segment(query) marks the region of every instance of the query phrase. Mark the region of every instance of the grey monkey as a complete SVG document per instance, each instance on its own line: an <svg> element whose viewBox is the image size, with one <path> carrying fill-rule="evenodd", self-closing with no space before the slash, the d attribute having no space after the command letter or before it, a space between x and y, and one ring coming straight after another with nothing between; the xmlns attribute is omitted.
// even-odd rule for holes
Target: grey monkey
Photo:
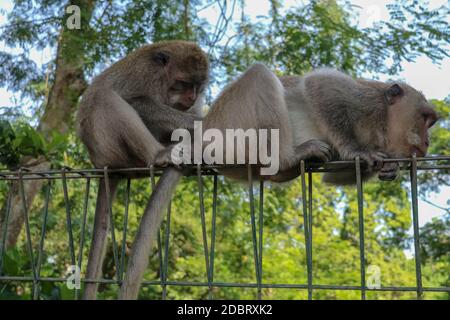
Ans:
<svg viewBox="0 0 450 320"><path fill-rule="evenodd" d="M178 127L193 130L194 121L201 119L201 110L204 91L208 78L209 63L206 54L194 43L182 41L169 41L144 46L131 53L108 68L96 77L83 95L77 116L79 137L87 147L91 160L97 169L106 166L110 168L141 167L152 165L165 166L172 162L163 150L169 145L171 132ZM108 186L111 195L109 201L113 201L120 178L111 177L107 187L104 180L100 180L94 224L94 231L88 263L86 278L94 281L100 277L106 248L106 238L110 222L108 213L107 192ZM84 292L84 299L96 299L97 283L87 281ZM176 169L170 168L176 175Z"/></svg>
<svg viewBox="0 0 450 320"><path fill-rule="evenodd" d="M228 85L214 102L210 111L203 120L203 129L215 128L223 132L227 129L279 129L279 173L273 176L261 177L274 181L287 181L290 176L283 173L289 172L299 164L300 160L314 158L326 161L331 158L331 150L327 143L317 140L311 140L294 147L292 131L284 95L284 90L281 82L264 64L255 64L235 81ZM144 271L147 266L149 254L156 236L160 223L160 217L169 204L173 191L181 176L181 172L173 169L165 171L152 194L149 202L141 221L132 252L130 256L126 274L119 295L119 299L136 299ZM225 168L220 170L227 176L240 180L247 179L247 169L234 168L230 169ZM260 177L258 164L254 173L256 178ZM227 147L223 150L226 154Z"/></svg>
<svg viewBox="0 0 450 320"><path fill-rule="evenodd" d="M294 136L294 145L299 145L311 139L320 139L332 146L335 160L353 160L358 156L368 164L363 171L363 178L367 179L377 173L381 180L394 180L397 174L398 164L394 162L382 163L385 157L409 157L414 154L421 156L426 155L429 144L428 130L439 119L432 106L421 93L405 83L399 82L384 82L352 78L344 73L331 69L320 69L309 73L302 77L297 76L281 77L286 89L286 99ZM350 172L326 173L323 181L339 185L355 183L356 178L354 170Z"/></svg>

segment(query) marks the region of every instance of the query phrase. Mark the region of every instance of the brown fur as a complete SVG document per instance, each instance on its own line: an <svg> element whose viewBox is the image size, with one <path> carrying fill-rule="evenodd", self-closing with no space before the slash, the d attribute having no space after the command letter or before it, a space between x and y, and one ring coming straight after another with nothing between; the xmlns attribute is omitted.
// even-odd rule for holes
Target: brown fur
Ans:
<svg viewBox="0 0 450 320"><path fill-rule="evenodd" d="M154 137L162 131L154 129L163 122L167 131L171 131L175 128L185 127L192 129L194 120L200 120L199 110L191 109L186 113L169 106L169 96L168 92L177 77L186 77L190 80L205 83L208 77L208 59L201 49L194 43L182 41L167 41L142 47L117 62L97 76L83 95L77 117L79 125L79 136L87 147L92 161L96 167L129 167L155 164L156 155L162 151L165 147ZM169 57L169 61L166 66L162 66L154 59L155 53L163 53ZM136 105L130 104L126 101L135 101L139 99ZM127 150L133 150L132 154Z"/></svg>
<svg viewBox="0 0 450 320"><path fill-rule="evenodd" d="M379 172L380 179L391 180L395 178L398 166L386 164L382 168L382 160L386 157L408 157L415 153L419 156L425 155L428 147L428 130L437 119L436 113L422 94L405 83L399 82L385 83L377 81L359 79L355 80L345 74L335 70L327 69L321 69L297 78L297 85L287 89L286 99L290 114L291 121L294 125L294 144L298 145L309 139L320 139L330 144L335 150L340 160L353 160L358 156L368 164L364 172L364 178L368 178ZM336 184L346 184L355 182L355 173L330 173L325 175L324 181Z"/></svg>
<svg viewBox="0 0 450 320"><path fill-rule="evenodd" d="M108 68L94 79L92 83L83 95L77 117L79 127L78 132L81 139L87 147L92 162L98 169L107 166L111 168L140 167L152 165L166 165L171 162L164 151L169 142L168 136L175 128L185 128L193 131L194 120L200 119L204 86L208 78L208 59L205 53L194 43L182 41L168 41L144 46L131 53ZM93 237L86 275L87 279L98 279L101 275L101 268L109 223L106 201L106 187L101 179L98 195ZM84 292L84 299L95 299L97 287L96 283L87 283ZM110 179L111 201L113 200L118 181ZM174 89L181 80L188 88ZM168 171L177 171L167 176L180 176L179 172L171 167ZM162 214L151 217L157 221L162 220ZM139 257L139 245L133 247Z"/></svg>
<svg viewBox="0 0 450 320"><path fill-rule="evenodd" d="M292 169L297 167L300 160L315 157L324 160L328 160L330 156L328 146L319 141L313 141L294 148L288 114L284 99L284 90L280 81L268 68L261 64L256 64L251 67L235 81L225 88L213 104L211 110L203 120L203 129L215 128L221 130L223 134L226 129L247 129L251 128L262 129L280 129L280 173L266 178L279 182L290 180L297 172ZM166 171L153 192L141 222L129 261L125 278L121 288L119 299L136 299L152 246L156 236L163 210L167 207L174 189L180 178L181 174L173 169ZM245 180L247 176L247 169L224 169L223 173L228 176L240 180ZM255 170L255 180L259 175L259 170Z"/></svg>

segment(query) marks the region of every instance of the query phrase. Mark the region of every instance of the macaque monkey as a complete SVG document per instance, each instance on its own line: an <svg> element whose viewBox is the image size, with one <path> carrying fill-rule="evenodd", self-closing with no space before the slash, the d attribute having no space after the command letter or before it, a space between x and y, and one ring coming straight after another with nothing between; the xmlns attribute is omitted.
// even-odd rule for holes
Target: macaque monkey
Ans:
<svg viewBox="0 0 450 320"><path fill-rule="evenodd" d="M280 175L285 170L291 170L299 165L300 160L307 159L318 159L326 161L331 159L331 150L327 144L317 140L312 140L304 143L300 146L294 147L292 132L288 117L288 110L285 103L284 90L280 81L267 67L261 64L255 64L250 68L238 79L227 87L214 102L210 111L203 120L203 126L205 130L212 128L221 130L237 128L245 129L279 129L279 161ZM170 168L165 170L152 194L140 224L129 259L126 273L120 290L119 299L136 299L144 271L148 263L148 258L158 231L161 221L162 214L169 204L173 192L182 174L174 169ZM226 175L239 180L244 180L247 176L247 169L239 169L235 168L220 170ZM168 147L164 152L170 154L172 149ZM255 176L259 176L259 169L255 172ZM271 179L278 175L265 177Z"/></svg>
<svg viewBox="0 0 450 320"><path fill-rule="evenodd" d="M392 158L409 157L415 154L420 157L425 156L429 145L428 129L439 119L432 106L419 91L402 82L383 82L359 79L355 80L343 73L332 69L320 69L307 74L303 77L293 76L281 78L286 90L286 99L293 131L295 145L299 145L311 139L319 139L331 145L335 154L334 160L353 160L358 156L368 164L362 172L363 179L367 179L377 173L380 180L392 180L396 177L399 165L395 162L383 163L384 158ZM356 179L355 171L348 172L328 173L324 174L324 182L340 185L355 183Z"/></svg>
<svg viewBox="0 0 450 320"><path fill-rule="evenodd" d="M421 93L403 83L387 83L365 80L355 80L341 72L325 69L314 71L302 77L278 77L262 64L255 64L236 80L224 89L203 121L204 129L215 128L221 130L236 128L279 129L279 157L280 169L278 173L272 176L260 177L276 182L282 182L291 180L300 174L299 160L317 159L321 161L335 160L353 160L358 156L368 164L364 172L365 179L378 172L381 180L392 180L397 174L398 164L392 163L382 164L385 157L408 157L414 154L424 156L429 145L428 130L437 120L437 115ZM166 170L152 195L141 222L134 246L120 294L120 299L136 299L149 254L158 229L160 220L156 219L167 206L179 177L180 173L165 176ZM355 183L355 173L343 173L325 174L324 181L336 184ZM225 175L240 180L247 178L247 169L229 168L221 170ZM255 177L259 177L259 169L256 165Z"/></svg>
<svg viewBox="0 0 450 320"><path fill-rule="evenodd" d="M194 43L182 41L168 41L141 47L108 68L96 77L83 95L77 117L80 138L87 147L91 160L96 168L115 168L159 166L166 166L171 163L170 154L162 151L169 145L172 131L178 128L193 130L194 121L201 119L201 111L205 86L208 78L209 63L206 54ZM107 187L103 178L100 180L94 224L94 231L88 263L86 278L93 280L100 279L106 246L106 238L110 222L109 219L106 188L109 187L110 201L112 203L120 178L111 176ZM95 299L98 284L94 283L86 283L83 299ZM168 176L179 177L182 173L169 167L161 180ZM155 218L155 231L162 219L163 207Z"/></svg>

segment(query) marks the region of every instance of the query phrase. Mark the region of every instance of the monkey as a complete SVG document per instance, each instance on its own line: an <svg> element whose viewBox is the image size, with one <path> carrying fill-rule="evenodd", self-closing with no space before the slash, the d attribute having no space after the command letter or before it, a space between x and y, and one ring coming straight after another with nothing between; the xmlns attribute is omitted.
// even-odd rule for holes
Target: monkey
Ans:
<svg viewBox="0 0 450 320"><path fill-rule="evenodd" d="M293 179L300 174L299 161L303 160L318 159L322 161L337 160L354 160L356 156L368 162L364 174L366 180L378 172L380 180L393 180L397 174L398 163L382 163L385 157L407 157L412 155L425 156L429 144L428 131L438 119L437 114L421 93L404 83L397 82L389 83L360 79L355 80L341 72L329 69L320 69L309 73L302 77L296 76L278 77L262 64L255 64L236 80L226 87L213 104L210 111L203 120L203 127L220 129L235 128L280 129L280 172L270 177L260 177L275 182L285 182ZM139 250L134 250L131 254L128 267L119 297L123 299L136 299L159 221L155 217L167 206L179 176L168 177L160 180L152 195L142 219L134 245L139 246ZM325 182L338 185L354 183L355 178L353 173L327 173L324 178ZM221 170L223 174L238 180L246 179L246 169L226 168ZM171 151L168 147L165 152Z"/></svg>
<svg viewBox="0 0 450 320"><path fill-rule="evenodd" d="M110 66L95 78L82 96L77 115L78 135L87 148L91 160L96 168L119 168L160 166L164 167L171 163L171 159L162 151L169 146L172 131L177 128L193 129L194 121L201 119L201 112L205 88L209 77L209 61L207 56L196 43L183 41L166 41L143 46ZM110 176L108 186L104 179L100 179L95 213L93 238L89 255L86 278L92 280L100 279L106 246L106 238L110 222L108 213L108 209L114 198L121 177ZM96 299L97 283L86 282L83 299ZM164 176L181 176L183 172L177 172L177 168L168 168ZM107 188L110 195L108 205L107 198Z"/></svg>
<svg viewBox="0 0 450 320"><path fill-rule="evenodd" d="M262 178L278 182L283 180L284 171L289 171L298 166L301 160L310 159L318 159L322 161L327 161L331 159L331 150L328 145L322 141L312 139L294 148L292 131L287 107L285 101L283 85L278 77L262 64L254 64L236 80L226 87L212 105L211 109L202 121L204 129L214 128L223 132L227 129L237 128L244 129L279 129L279 175L268 176ZM152 194L140 223L139 227L128 262L127 269L120 290L119 299L136 299L144 271L147 267L148 259L160 222L159 218L170 202L171 196L181 175L180 171L172 170L166 170L158 182ZM237 168L228 169L223 167L222 173L237 180L245 180L247 176L247 169ZM255 178L260 178L260 169L256 165ZM170 153L172 147L168 147L164 152Z"/></svg>
<svg viewBox="0 0 450 320"><path fill-rule="evenodd" d="M409 157L415 154L420 157L425 156L429 145L428 131L439 118L433 107L420 92L403 82L385 82L362 79L355 79L342 72L332 69L323 68L311 72L302 77L296 76L280 77L286 89L285 98L289 111L294 137L294 144L298 145L310 139L320 139L332 146L335 160L353 160L358 156L367 163L362 172L362 180L367 180L377 173L380 180L389 181L396 179L399 166L396 162L383 163L383 159ZM355 170L329 173L324 174L324 182L339 185L353 184L356 180Z"/></svg>

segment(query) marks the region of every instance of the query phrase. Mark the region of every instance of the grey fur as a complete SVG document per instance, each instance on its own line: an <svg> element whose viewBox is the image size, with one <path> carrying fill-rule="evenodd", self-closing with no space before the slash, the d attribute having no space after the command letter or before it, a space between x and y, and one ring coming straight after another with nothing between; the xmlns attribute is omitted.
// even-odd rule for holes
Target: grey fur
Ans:
<svg viewBox="0 0 450 320"><path fill-rule="evenodd" d="M377 81L358 79L354 79L344 73L331 69L320 69L309 73L302 77L285 77L281 79L286 88L286 101L289 111L291 123L293 127L294 145L300 145L309 139L319 139L329 143L337 154L334 160L354 160L357 156L366 161L367 166L363 171L363 178L367 179L378 172L381 180L393 180L397 174L398 164L394 163L382 164L385 157L410 156L410 152L390 147L388 127L388 110L396 104L408 106L410 118L400 120L406 123L406 129L416 137L425 124L420 122L422 118L421 112L426 109L433 122L437 117L432 108L421 93L404 83L385 83ZM328 173L324 175L324 181L339 185L355 183L356 179L355 172ZM391 88L394 88L393 93L402 97L390 97Z"/></svg>
<svg viewBox="0 0 450 320"><path fill-rule="evenodd" d="M278 182L283 182L289 180L298 175L297 168L300 160L312 157L329 160L330 151L327 144L316 140L294 149L291 129L284 97L284 89L279 79L265 66L261 64L255 64L236 80L226 87L213 104L210 111L203 120L203 129L215 128L220 130L240 128L245 129L253 128L262 129L280 129L280 171L278 175L266 178ZM170 168L165 172L155 189L143 216L133 247L124 281L119 295L119 299L136 299L142 279L143 274L147 266L149 255L164 211L170 202L171 196L181 176L180 171ZM224 174L237 180L247 180L247 169L223 169ZM256 179L259 175L259 170L254 172Z"/></svg>
<svg viewBox="0 0 450 320"><path fill-rule="evenodd" d="M194 120L200 120L204 85L208 77L208 58L196 44L182 41L168 41L142 47L117 62L96 77L83 95L77 117L79 136L88 149L91 160L97 168L107 167L111 168L142 167L151 165L164 166L172 162L165 151L170 141L170 135L173 129L182 128L193 130ZM94 232L88 264L86 278L96 280L100 277L105 250L106 237L110 222L106 202L106 187L101 179L99 189L95 217ZM174 77L187 77L186 83L192 83L195 91L200 95L190 108L170 91L174 83L178 80ZM176 169L168 168L157 184L166 187L171 183L175 185L181 175ZM157 202L158 206L157 214L150 217L152 221L161 221L164 207L170 200L170 195ZM97 284L89 282L85 285L84 299L96 299ZM145 263L147 256L141 255L139 242L132 249L132 257L138 257ZM112 202L119 182L116 178L109 181ZM156 192L150 200L147 211L152 211L152 199L159 199ZM155 239L157 226L146 236L150 239ZM126 273L124 284L131 276ZM178 110L180 104L187 107L182 110ZM134 270L130 260L132 275Z"/></svg>

